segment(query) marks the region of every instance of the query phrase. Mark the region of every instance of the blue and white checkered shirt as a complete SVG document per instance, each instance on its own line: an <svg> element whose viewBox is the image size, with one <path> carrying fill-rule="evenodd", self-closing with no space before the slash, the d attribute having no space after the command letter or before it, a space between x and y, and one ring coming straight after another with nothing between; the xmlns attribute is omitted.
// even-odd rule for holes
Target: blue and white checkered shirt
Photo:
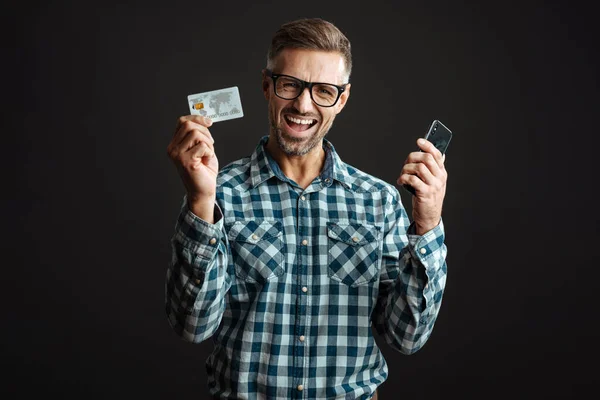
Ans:
<svg viewBox="0 0 600 400"><path fill-rule="evenodd" d="M446 279L446 250L442 223L423 236L410 235L409 220L396 187L343 163L329 141L325 140L326 160L321 173L305 190L286 177L265 150L266 135L251 156L227 165L219 173L215 224L206 223L188 210L185 198L172 241L173 252L166 279L166 310L171 327L186 341L201 342L212 336L215 347L207 362L209 392L214 398L257 399L369 399L388 375L386 362L374 339L372 326L396 349L407 355L419 350L429 338L441 305Z"/></svg>

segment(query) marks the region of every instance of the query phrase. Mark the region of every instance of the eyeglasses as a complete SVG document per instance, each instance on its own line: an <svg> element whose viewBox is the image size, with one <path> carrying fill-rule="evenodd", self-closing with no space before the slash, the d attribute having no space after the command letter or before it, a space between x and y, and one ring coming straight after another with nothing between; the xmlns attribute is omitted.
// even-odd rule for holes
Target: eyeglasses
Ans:
<svg viewBox="0 0 600 400"><path fill-rule="evenodd" d="M275 94L280 98L287 100L293 100L297 98L303 93L305 88L309 88L310 97L318 106L325 107L331 107L335 105L344 91L347 84L341 86L328 83L313 82L309 82L301 80L292 76L281 74L275 74L270 70L266 69L265 74L273 79Z"/></svg>

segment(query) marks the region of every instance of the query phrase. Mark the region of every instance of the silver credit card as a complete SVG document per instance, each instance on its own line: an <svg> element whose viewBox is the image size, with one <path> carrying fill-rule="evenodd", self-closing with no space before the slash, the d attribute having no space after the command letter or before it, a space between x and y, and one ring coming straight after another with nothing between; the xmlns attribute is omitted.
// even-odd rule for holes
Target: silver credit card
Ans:
<svg viewBox="0 0 600 400"><path fill-rule="evenodd" d="M201 93L188 95L188 102L190 110L190 114L195 115L201 115L210 118L213 122L217 122L237 118L243 117L243 112L238 87L233 87Z"/></svg>

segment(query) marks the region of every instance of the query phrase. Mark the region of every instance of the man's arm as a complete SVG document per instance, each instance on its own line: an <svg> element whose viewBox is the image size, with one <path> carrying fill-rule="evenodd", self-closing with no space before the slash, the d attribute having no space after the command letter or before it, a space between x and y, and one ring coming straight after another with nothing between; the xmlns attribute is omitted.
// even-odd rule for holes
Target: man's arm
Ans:
<svg viewBox="0 0 600 400"><path fill-rule="evenodd" d="M216 203L216 183L219 167L214 148L214 140L208 128L213 124L210 119L200 116L189 115L178 118L175 132L167 148L167 153L174 163L186 189L186 195L172 241L172 260L167 272L166 285L166 310L170 324L183 339L193 342L200 342L211 336L219 326L225 306L225 296L231 285L230 277L227 273L227 239L224 233L222 213Z"/></svg>
<svg viewBox="0 0 600 400"><path fill-rule="evenodd" d="M405 210L401 203L399 193L395 191L387 207L385 233L383 246L379 293L374 319L376 331L394 348L405 354L412 354L420 349L426 342L431 334L440 309L445 286L447 269L445 260L447 251L444 241L444 230L442 222L430 231L421 236L411 234L414 229L414 224L406 231L409 221Z"/></svg>
<svg viewBox="0 0 600 400"><path fill-rule="evenodd" d="M227 273L228 251L227 239L223 229L223 221L220 209L215 204L215 224L211 224L199 218L190 211L186 200L184 202L172 240L172 260L167 271L166 282L166 311L170 325L184 340L197 343L205 340L214 334L220 324L225 306L225 297L231 285L231 277Z"/></svg>

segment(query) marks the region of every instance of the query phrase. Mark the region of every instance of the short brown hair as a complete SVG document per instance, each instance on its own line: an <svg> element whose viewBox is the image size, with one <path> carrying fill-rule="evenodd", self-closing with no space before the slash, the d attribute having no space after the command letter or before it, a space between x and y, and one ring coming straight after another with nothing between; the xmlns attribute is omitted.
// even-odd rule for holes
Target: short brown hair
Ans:
<svg viewBox="0 0 600 400"><path fill-rule="evenodd" d="M320 18L305 18L285 23L279 28L273 37L268 53L267 60L267 68L272 68L275 59L282 50L286 48L293 48L324 51L341 53L345 61L346 79L349 80L352 67L351 47L350 42L346 36L333 24Z"/></svg>

